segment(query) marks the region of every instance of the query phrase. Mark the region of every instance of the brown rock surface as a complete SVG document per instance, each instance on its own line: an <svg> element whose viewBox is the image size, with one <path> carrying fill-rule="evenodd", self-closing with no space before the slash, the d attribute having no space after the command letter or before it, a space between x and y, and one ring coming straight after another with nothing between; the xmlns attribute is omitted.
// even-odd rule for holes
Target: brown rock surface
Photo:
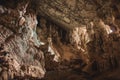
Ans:
<svg viewBox="0 0 120 80"><path fill-rule="evenodd" d="M119 70L118 68L120 64L120 46L119 48L120 42L120 32L119 28L120 22L120 12L119 7L120 1L118 0L115 1L113 0L58 0L6 0L1 0L0 3L0 77L1 80L14 79L22 79L20 80L29 79L38 79L42 78L46 80L74 80L72 79L79 80L87 80L94 79L96 80L110 79L111 76L113 80L116 75L119 80L119 76L118 76ZM113 69L113 76L109 74L111 74ZM46 69L47 72L45 76ZM116 68L118 71L115 71ZM103 75L106 74L106 77Z"/></svg>
<svg viewBox="0 0 120 80"><path fill-rule="evenodd" d="M2 70L0 75L2 79L0 80L5 80L12 79L18 77L24 78L28 76L29 77L40 78L44 77L45 72L44 63L44 57L43 52L39 49L40 43L37 39L36 30L37 23L36 14L31 11L32 12L25 12L30 9L28 9L26 10L25 6L27 7L26 5L27 3L23 1L19 3L18 2L19 6L14 9L13 10L10 6L8 7L7 8L4 4L1 6L5 7L5 8L1 8L4 10L6 8L6 12L7 11L11 11L9 12L0 13L0 33L0 49L1 47L0 54L0 66ZM8 4L10 3L6 2L4 3ZM19 10L19 8L22 8L22 7L24 8ZM13 2L11 1L11 3L15 3ZM6 70L2 69L5 68ZM22 19L21 17L22 15ZM37 59L36 57L37 55ZM14 13L16 14L13 14Z"/></svg>

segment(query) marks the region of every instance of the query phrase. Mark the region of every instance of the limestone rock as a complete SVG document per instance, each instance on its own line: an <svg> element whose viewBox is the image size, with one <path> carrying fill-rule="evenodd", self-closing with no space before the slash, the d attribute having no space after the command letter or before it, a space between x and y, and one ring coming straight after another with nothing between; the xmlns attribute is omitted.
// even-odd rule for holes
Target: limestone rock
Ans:
<svg viewBox="0 0 120 80"><path fill-rule="evenodd" d="M10 18L12 19L11 20L15 19L16 20L15 22L17 23L6 23L7 19L8 18L9 20L11 13L4 14L4 16L2 16L0 20L2 20L4 24L0 23L0 49L1 47L0 54L0 62L2 69L2 71L4 66L5 67L8 69L5 71L4 72L3 70L0 76L2 76L2 79L0 80L16 79L14 78L19 77L24 78L28 76L35 78L40 78L44 77L45 73L44 62L44 56L42 52L39 48L36 47L36 45L40 44L37 39L37 35L32 35L34 31L35 34L36 32L36 27L37 25L36 16L33 12L26 14L25 13L21 16L25 16L19 20L19 16L20 15L16 14ZM11 9L16 13L17 13L17 9ZM39 53L38 58L33 57L37 55ZM25 5L22 4L20 7ZM4 18L5 15L7 18ZM32 42L30 41L32 38ZM5 23L6 25L6 26L4 25ZM24 65L24 70L23 68ZM4 6L3 4L2 6ZM15 17L16 16L18 17Z"/></svg>

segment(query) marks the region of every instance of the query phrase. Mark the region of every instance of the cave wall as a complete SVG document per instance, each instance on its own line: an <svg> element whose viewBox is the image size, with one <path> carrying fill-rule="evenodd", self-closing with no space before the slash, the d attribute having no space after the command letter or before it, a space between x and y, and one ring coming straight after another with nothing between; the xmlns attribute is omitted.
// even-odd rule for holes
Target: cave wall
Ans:
<svg viewBox="0 0 120 80"><path fill-rule="evenodd" d="M94 1L86 0L88 1L82 0L60 0L62 1L54 0L55 1L51 0L47 1L48 0L44 0L39 3L40 6L38 7L39 11L39 15L40 15L46 19L54 23L68 32L67 37L69 36L68 41L70 41L70 44L73 45L74 48L78 49L79 54L83 56L82 60L89 64L94 64L94 60L99 72L99 69L103 69L102 71L104 71L104 69L101 67L100 66L106 67L105 71L106 70L110 69L110 67L119 64L119 58L118 60L119 52L119 47L115 48L115 45L118 44L118 45L120 44L119 41L120 34L119 29L119 6L118 6L120 2L119 1L107 0L106 1L102 0L92 0ZM112 61L112 58L116 59ZM115 39L116 39L116 41L112 40ZM116 34L116 38L115 36ZM102 61L103 59L103 63Z"/></svg>
<svg viewBox="0 0 120 80"><path fill-rule="evenodd" d="M113 69L119 66L119 57L120 49L119 51L120 38L119 23L120 25L119 16L119 12L120 14L119 8L120 8L119 4L120 4L119 0L113 1L115 0L92 0L94 1L86 0L31 0L24 0L26 1L20 0L8 0L10 1L1 0L0 3L0 45L1 51L0 49L1 56L0 58L2 62L1 63L1 74L2 78L6 78L4 76L4 72L6 72L10 78L17 77L26 77L24 76L33 77L37 77L42 78L44 75L46 71L45 70L44 56L43 52L48 54L48 47L49 43L48 39L52 39L51 43L52 43L53 50L57 51L60 55L61 57L60 61L65 64L64 62L73 60L74 59L80 59L84 62L86 66L82 69L85 71L95 71L102 72L108 70ZM50 62L48 58L51 56L47 56L46 61L50 64L46 64L49 70L49 65L54 64L58 64L54 66L53 65L54 69L59 68L58 63L55 62L51 63ZM40 46L42 41L48 45L42 46L46 48L41 48ZM36 32L36 28L38 25L41 29L37 28L37 34ZM38 35L40 39L39 41L38 39ZM81 64L78 66L81 67ZM39 30L41 30L40 32L39 34ZM5 62L5 64L2 63ZM40 16L39 18L37 17Z"/></svg>
<svg viewBox="0 0 120 80"><path fill-rule="evenodd" d="M15 78L19 79L23 79L31 77L36 78L40 78L44 77L45 72L44 56L43 52L39 49L40 43L41 42L37 39L36 28L38 23L37 20L35 11L33 9L29 3L29 1L18 1L16 5L11 5L16 3L12 1L10 1L11 4L9 6L9 1L5 1L0 7L1 11L0 12L0 49L0 59L1 63L0 64L1 72L0 79L2 80L15 79ZM11 7L15 6L14 7L14 8Z"/></svg>

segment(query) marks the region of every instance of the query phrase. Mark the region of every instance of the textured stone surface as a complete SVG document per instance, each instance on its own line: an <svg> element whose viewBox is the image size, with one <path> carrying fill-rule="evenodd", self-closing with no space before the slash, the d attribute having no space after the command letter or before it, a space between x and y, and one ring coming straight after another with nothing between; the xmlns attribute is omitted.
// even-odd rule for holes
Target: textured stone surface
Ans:
<svg viewBox="0 0 120 80"><path fill-rule="evenodd" d="M27 77L40 78L44 77L45 71L44 64L44 56L43 52L39 49L40 43L40 42L37 38L36 31L37 21L35 13L31 12L26 12L27 3L23 4L23 5L19 3L18 2L19 6L15 9L11 9L11 7L7 8L6 11L11 11L5 13L4 11L0 13L0 33L0 66L2 70L1 71L1 80L5 80L12 79L18 77L25 78ZM23 9L20 9L22 11L19 11L19 8L20 8L23 7ZM0 8L4 10L6 9L4 8ZM5 7L4 5L1 6ZM12 14L15 13L14 15ZM4 69L5 67L5 71ZM28 14L25 14L26 13Z"/></svg>
<svg viewBox="0 0 120 80"><path fill-rule="evenodd" d="M48 72L45 77L46 80L53 79L58 80L56 77L58 76L60 80L62 78L69 80L73 79L78 79L86 80L91 75L94 77L94 74L97 75L97 73L103 73L116 68L119 67L120 62L119 57L120 49L119 51L120 39L120 32L119 28L120 22L119 12L120 14L119 5L120 4L119 0L113 1L115 0L57 0L27 0L23 1L23 0L18 1L18 0L14 1L10 0L11 1L6 1L2 0L2 2L0 1L0 39L0 49L1 47L0 54L1 64L2 64L0 69L2 78L7 80L5 76L10 76L10 78L17 77L15 78L25 77L29 77L31 78L36 77L40 78L44 76L45 72L45 67ZM39 27L37 31L39 37L41 41L39 41L37 37L36 30L37 22ZM54 59L56 56L60 58L56 61ZM43 51L45 54L45 64L44 62L44 58ZM54 72L55 77L50 75ZM39 47L42 43L46 45ZM62 73L66 74L66 79ZM51 48L51 51L48 51L48 48ZM61 75L57 75L57 72ZM73 71L76 74L72 74ZM64 71L69 71L65 73ZM48 40L51 39L51 42ZM82 74L83 71L85 74ZM89 76L86 73L89 73ZM86 76L83 78L81 77ZM2 63L5 62L5 64Z"/></svg>

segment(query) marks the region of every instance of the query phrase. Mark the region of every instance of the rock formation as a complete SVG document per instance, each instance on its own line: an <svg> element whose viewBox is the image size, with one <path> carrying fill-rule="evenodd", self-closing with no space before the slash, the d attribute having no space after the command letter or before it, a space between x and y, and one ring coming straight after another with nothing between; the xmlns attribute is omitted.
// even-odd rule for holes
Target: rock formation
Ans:
<svg viewBox="0 0 120 80"><path fill-rule="evenodd" d="M119 72L120 61L119 57L120 49L119 44L120 46L120 26L119 28L120 22L119 17L120 9L119 11L120 5L120 1L118 0L114 1L114 0L60 0L8 0L1 0L0 3L0 61L0 80L17 79L22 79L20 80L29 79L40 79L42 78L46 80L59 80L61 79L70 80L74 79L79 80L88 80L93 79L98 80L99 76L98 75L98 79L95 75L105 73L109 75L108 71L118 69ZM102 80L104 79L99 79Z"/></svg>
<svg viewBox="0 0 120 80"><path fill-rule="evenodd" d="M40 42L37 38L36 32L37 22L36 15L32 9L27 9L29 5L28 6L28 1L27 3L23 1L22 2L18 2L16 7L12 8L10 7L12 6L7 7L3 4L10 4L6 1L3 2L6 2L1 5L3 11L0 14L1 14L0 17L0 49L1 47L0 53L1 59L0 57L1 65L2 66L0 66L2 70L0 75L4 77L0 80L6 80L16 78L18 77L23 78L31 77L40 78L44 77L45 72L44 63L44 56L43 52L39 49L40 43ZM11 3L15 3L13 2L11 1ZM5 67L5 72L4 70ZM9 77L6 77L7 76Z"/></svg>

